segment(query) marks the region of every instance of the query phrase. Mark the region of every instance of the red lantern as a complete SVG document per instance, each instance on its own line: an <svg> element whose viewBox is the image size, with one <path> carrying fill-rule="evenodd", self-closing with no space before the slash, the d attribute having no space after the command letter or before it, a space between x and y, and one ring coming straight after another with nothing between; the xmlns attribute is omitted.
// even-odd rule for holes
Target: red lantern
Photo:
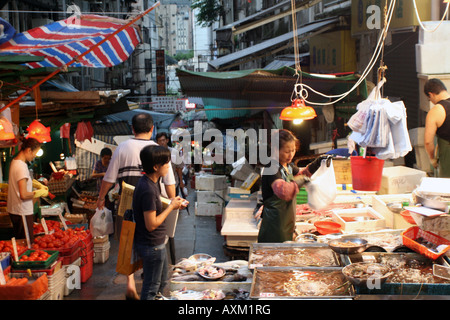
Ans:
<svg viewBox="0 0 450 320"><path fill-rule="evenodd" d="M51 141L50 131L50 127L45 127L41 122L40 124L39 120L34 120L29 126L27 129L28 133L27 139L28 138L34 138L40 142L40 143L49 142Z"/></svg>

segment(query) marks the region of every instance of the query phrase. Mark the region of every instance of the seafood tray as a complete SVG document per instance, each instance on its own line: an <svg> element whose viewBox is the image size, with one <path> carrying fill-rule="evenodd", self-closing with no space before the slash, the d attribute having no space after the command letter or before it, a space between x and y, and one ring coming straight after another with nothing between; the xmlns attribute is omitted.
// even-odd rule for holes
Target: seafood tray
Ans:
<svg viewBox="0 0 450 320"><path fill-rule="evenodd" d="M361 238L368 241L369 246L377 246L381 247L387 251L387 252L391 252L403 244L401 233L405 230L399 229L394 230L388 229L384 230L367 232L355 233L348 233L341 235L344 237L352 236L351 237ZM324 242L328 243L331 237L323 236L318 237L318 241ZM334 235L332 239L336 239L338 237Z"/></svg>
<svg viewBox="0 0 450 320"><path fill-rule="evenodd" d="M311 243L252 243L249 254L249 269L254 269L260 267L340 267L341 263L339 257L327 244Z"/></svg>
<svg viewBox="0 0 450 320"><path fill-rule="evenodd" d="M224 292L230 292L234 290L239 290L250 291L252 276L247 267L248 265L247 261L241 260L234 260L221 263L215 263L212 265L224 268L227 272L228 275L218 280L206 280L197 274L197 269L183 273L178 277L174 277L173 273L169 283L169 290L172 291L182 290L184 288L188 290L198 291L211 290L221 290ZM231 281L233 280L229 274L240 275L237 278L241 281Z"/></svg>
<svg viewBox="0 0 450 320"><path fill-rule="evenodd" d="M433 276L433 263L437 263L446 266L450 265L442 258L434 261L418 253L406 253L362 252L364 253L347 256L344 261L347 264L362 262L373 262L388 265L393 273L379 289L368 289L365 287L356 287L357 294L375 294L398 295L450 295L450 280L446 280L438 277Z"/></svg>
<svg viewBox="0 0 450 320"><path fill-rule="evenodd" d="M353 286L348 282L342 273L342 268L293 267L278 267L274 268L268 267L254 269L252 285L250 292L250 298L255 299L352 299L355 295Z"/></svg>

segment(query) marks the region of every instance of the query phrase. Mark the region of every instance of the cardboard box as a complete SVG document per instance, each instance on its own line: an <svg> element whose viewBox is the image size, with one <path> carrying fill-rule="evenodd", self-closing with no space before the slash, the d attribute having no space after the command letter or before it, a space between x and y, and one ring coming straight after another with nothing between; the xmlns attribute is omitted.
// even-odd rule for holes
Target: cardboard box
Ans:
<svg viewBox="0 0 450 320"><path fill-rule="evenodd" d="M253 173L255 173L255 172L252 166L246 163L243 163L234 168L230 174L232 178L239 180L244 181Z"/></svg>
<svg viewBox="0 0 450 320"><path fill-rule="evenodd" d="M251 190L251 189L256 182L260 177L260 175L256 173L252 173L244 182L240 188L242 188L246 190Z"/></svg>
<svg viewBox="0 0 450 320"><path fill-rule="evenodd" d="M253 194L251 194L250 190L246 190L241 188L229 187L228 186L227 193L227 198L228 200L233 198L234 199L249 199L252 197L253 199Z"/></svg>
<svg viewBox="0 0 450 320"><path fill-rule="evenodd" d="M419 170L403 166L397 166L391 167L383 168L382 178L380 190L379 189L378 194L394 194L409 193L413 191L421 182L422 178L426 177L426 172Z"/></svg>
<svg viewBox="0 0 450 320"><path fill-rule="evenodd" d="M227 179L225 175L215 175L205 174L203 175L197 175L195 178L195 189L208 191L209 190L222 190L227 188Z"/></svg>

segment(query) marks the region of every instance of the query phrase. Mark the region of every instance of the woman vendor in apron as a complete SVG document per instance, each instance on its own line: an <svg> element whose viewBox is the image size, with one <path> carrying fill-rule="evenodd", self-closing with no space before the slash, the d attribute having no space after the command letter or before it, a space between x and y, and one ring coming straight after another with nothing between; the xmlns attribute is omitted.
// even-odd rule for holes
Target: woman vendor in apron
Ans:
<svg viewBox="0 0 450 320"><path fill-rule="evenodd" d="M262 176L262 194L263 200L262 221L258 236L258 243L276 243L293 240L295 229L296 203L296 196L302 186L309 181L309 177L320 167L321 160L320 156L305 168L301 169L291 163L296 151L296 146L297 138L288 130L282 129L275 132L271 139L279 139L278 150L273 150L275 155L275 161L277 169L275 174L264 174L267 168L263 169Z"/></svg>

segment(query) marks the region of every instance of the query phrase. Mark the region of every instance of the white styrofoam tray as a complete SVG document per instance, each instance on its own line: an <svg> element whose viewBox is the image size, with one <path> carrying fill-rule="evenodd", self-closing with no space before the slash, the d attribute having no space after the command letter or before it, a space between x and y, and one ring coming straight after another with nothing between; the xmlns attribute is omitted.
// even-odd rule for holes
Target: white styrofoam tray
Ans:
<svg viewBox="0 0 450 320"><path fill-rule="evenodd" d="M332 210L332 214L333 220L340 224L344 231L359 230L373 230L386 227L386 221L384 217L376 211L370 207L364 207L362 208L346 209L336 210ZM366 216L374 218L376 220L354 221L347 221L342 218L351 218L360 217L362 216Z"/></svg>

